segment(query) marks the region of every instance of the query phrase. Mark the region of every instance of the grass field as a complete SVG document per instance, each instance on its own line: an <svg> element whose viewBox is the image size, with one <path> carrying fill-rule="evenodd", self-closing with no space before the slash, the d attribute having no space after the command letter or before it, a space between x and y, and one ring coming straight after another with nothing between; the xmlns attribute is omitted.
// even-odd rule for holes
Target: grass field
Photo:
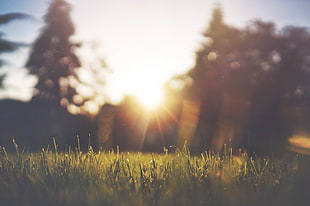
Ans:
<svg viewBox="0 0 310 206"><path fill-rule="evenodd" d="M67 152L57 152L57 145L52 149L44 149L39 153L28 153L19 151L17 144L14 144L17 152L9 155L3 146L0 151L0 205L25 206L42 205L103 206L107 205L120 206L148 206L155 205L170 206L201 205L205 206L242 205L309 205L309 178L304 170L306 162L304 157L294 154L279 158L265 158L251 157L244 152L240 151L235 152L231 149L225 148L222 154L215 154L211 152L206 152L199 155L191 155L186 147L179 149L172 153L167 152L160 154L128 153L117 151L105 151L94 152L90 146L87 152L81 152L79 148L69 148Z"/></svg>

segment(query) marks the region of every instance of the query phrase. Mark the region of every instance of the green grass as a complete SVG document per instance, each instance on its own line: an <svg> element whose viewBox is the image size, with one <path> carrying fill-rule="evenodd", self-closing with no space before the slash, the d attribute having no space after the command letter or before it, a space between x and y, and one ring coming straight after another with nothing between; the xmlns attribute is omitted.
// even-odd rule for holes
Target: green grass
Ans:
<svg viewBox="0 0 310 206"><path fill-rule="evenodd" d="M16 150L15 154L7 154L5 148L0 148L0 205L16 205L20 206L47 205L97 206L110 205L120 206L124 205L141 206L161 205L163 206L202 205L206 206L213 205L292 205L296 203L303 204L304 199L300 199L299 185L298 181L300 172L298 164L302 158L293 154L280 158L266 158L250 157L244 152L238 151L235 155L232 149L225 148L223 154L215 154L211 152L206 152L199 155L191 155L187 148L178 149L173 153L152 154L136 153L128 153L117 151L105 151L94 152L90 146L87 152L81 152L79 148L70 149L66 152L58 152L56 144L53 150L44 149L39 153L32 153L20 152L16 143L14 143Z"/></svg>

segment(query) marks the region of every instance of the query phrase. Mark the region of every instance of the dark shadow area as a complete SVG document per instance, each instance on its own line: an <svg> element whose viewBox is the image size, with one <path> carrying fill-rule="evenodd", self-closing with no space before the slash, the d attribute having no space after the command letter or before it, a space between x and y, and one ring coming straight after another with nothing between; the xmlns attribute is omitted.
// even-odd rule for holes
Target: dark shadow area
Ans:
<svg viewBox="0 0 310 206"><path fill-rule="evenodd" d="M92 121L85 117L81 116L75 116L71 115L64 109L60 107L55 107L43 102L31 102L27 103L10 100L0 101L0 145L5 147L9 151L14 151L15 149L11 139L14 138L21 150L25 149L27 151L39 151L43 148L47 148L49 145L52 150L54 149L53 142L53 137L55 138L59 148L59 150L64 150L71 146L72 148L77 147L78 136L82 149L86 150L89 143L96 134L92 132L97 130L93 126Z"/></svg>

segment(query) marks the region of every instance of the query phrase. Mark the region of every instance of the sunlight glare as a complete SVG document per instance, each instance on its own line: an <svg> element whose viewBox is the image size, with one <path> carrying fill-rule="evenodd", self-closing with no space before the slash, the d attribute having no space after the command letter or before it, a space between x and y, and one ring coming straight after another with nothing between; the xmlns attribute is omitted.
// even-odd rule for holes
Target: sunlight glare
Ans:
<svg viewBox="0 0 310 206"><path fill-rule="evenodd" d="M117 102L110 100L117 98L118 102L123 101L125 97L133 97L144 109L149 111L154 109L161 104L164 98L164 93L163 86L167 81L170 76L165 75L162 71L158 69L157 65L149 59L149 61L146 61L147 57L141 58L142 54L140 53L133 53L131 62L127 66L127 70L117 71L111 74L107 80L106 88L109 98L108 98L113 105ZM140 61L137 61L137 57L140 57Z"/></svg>
<svg viewBox="0 0 310 206"><path fill-rule="evenodd" d="M135 94L135 98L136 97L138 102L146 109L148 110L152 110L159 106L163 100L163 92L160 88L159 85L154 85L150 84L148 85L140 86L137 90Z"/></svg>

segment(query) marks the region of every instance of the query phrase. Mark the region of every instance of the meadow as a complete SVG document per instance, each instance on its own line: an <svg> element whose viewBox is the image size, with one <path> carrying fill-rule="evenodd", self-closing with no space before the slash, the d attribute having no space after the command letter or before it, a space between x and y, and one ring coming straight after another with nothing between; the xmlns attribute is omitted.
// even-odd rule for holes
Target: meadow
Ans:
<svg viewBox="0 0 310 206"><path fill-rule="evenodd" d="M306 193L310 191L308 187L306 163L308 157L291 153L281 157L270 157L266 158L248 155L245 151L237 150L225 147L222 153L205 152L198 155L191 155L185 144L184 148L177 148L171 153L168 147L163 153L137 153L122 152L118 149L114 151L94 151L90 145L88 151L82 152L79 146L75 148L68 148L66 152L59 152L55 141L52 148L47 147L38 153L22 152L14 141L15 153L8 153L3 146L0 150L0 205L25 206L41 205L104 206L173 206L202 205L206 206L239 205L308 205L310 198Z"/></svg>

